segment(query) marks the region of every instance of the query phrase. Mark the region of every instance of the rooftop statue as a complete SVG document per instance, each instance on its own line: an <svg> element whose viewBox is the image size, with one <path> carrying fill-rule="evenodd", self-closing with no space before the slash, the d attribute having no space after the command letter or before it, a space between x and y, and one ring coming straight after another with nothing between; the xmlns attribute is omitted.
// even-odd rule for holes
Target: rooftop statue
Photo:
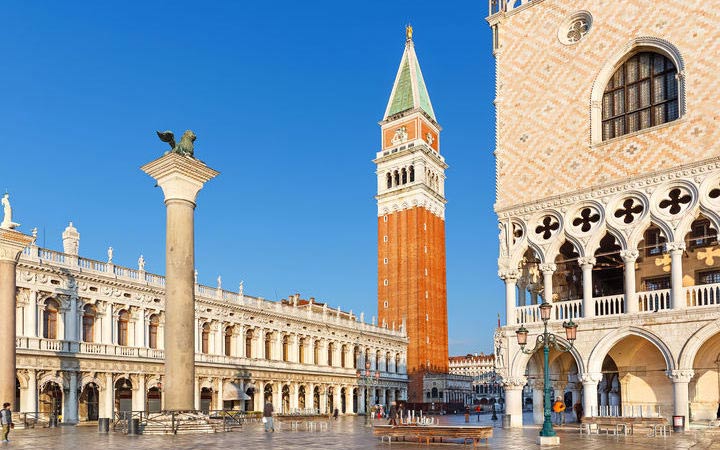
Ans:
<svg viewBox="0 0 720 450"><path fill-rule="evenodd" d="M12 208L9 201L9 194L5 193L1 201L3 208L4 216L2 221L0 224L0 228L7 229L13 229L21 225L12 221Z"/></svg>
<svg viewBox="0 0 720 450"><path fill-rule="evenodd" d="M178 153L183 156L194 157L194 142L197 136L190 130L186 130L181 138L180 143L176 145L173 132L169 131L156 131L156 132L161 141L169 143L171 148L170 152Z"/></svg>

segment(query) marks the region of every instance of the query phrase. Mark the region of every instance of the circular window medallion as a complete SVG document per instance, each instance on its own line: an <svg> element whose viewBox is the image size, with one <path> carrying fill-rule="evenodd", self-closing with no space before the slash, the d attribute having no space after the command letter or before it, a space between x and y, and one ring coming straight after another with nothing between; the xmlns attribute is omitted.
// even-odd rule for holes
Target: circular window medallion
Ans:
<svg viewBox="0 0 720 450"><path fill-rule="evenodd" d="M586 11L578 11L566 19L560 27L558 31L558 38L560 42L566 45L571 45L577 43L589 33L592 25L592 17L590 13Z"/></svg>

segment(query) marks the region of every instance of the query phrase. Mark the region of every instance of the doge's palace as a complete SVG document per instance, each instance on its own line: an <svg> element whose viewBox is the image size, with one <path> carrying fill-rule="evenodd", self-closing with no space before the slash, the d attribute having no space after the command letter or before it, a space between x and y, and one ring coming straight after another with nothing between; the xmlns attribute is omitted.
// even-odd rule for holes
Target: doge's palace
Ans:
<svg viewBox="0 0 720 450"><path fill-rule="evenodd" d="M576 342L569 352L550 351L550 374L555 397L563 397L567 405L583 404L585 415L650 416L684 416L689 421L713 421L720 398L720 254L720 155L717 100L720 95L720 62L714 57L720 45L720 16L717 9L700 0L601 2L586 0L491 0L488 20L493 34L493 53L496 59L496 211L499 221L499 275L506 285L506 322L496 339L496 364L505 384L507 409L513 426L522 425L523 386L534 390L531 403L536 424L542 422L542 351L527 355L520 351L514 332L523 324L530 330L530 347L542 329L538 306L544 300L552 305L549 329L564 338L562 323L571 319L578 325Z"/></svg>
<svg viewBox="0 0 720 450"><path fill-rule="evenodd" d="M165 324L165 277L145 272L145 259L140 255L137 269L114 265L112 247L103 262L79 256L80 233L71 223L63 234L63 252L37 247L34 243L23 250L17 268L17 397L13 408L22 412L39 412L41 416L53 413L67 423L113 417L124 411L160 411L163 407L163 348ZM358 386L356 371L369 361L372 369L380 372L378 383L370 392L369 401L387 405L393 400L407 398L406 352L408 339L400 324L396 329L365 323L364 317L295 294L276 302L243 294L242 282L238 292L224 290L220 278L216 287L195 284L195 409L204 411L224 409L261 410L265 399L270 399L278 413L308 410L349 414L365 411L365 390Z"/></svg>

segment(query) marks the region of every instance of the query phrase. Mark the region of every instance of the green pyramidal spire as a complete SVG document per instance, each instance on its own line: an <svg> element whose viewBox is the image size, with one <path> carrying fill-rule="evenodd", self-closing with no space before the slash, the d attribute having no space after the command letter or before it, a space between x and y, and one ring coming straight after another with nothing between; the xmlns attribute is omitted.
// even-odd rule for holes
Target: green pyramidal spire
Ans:
<svg viewBox="0 0 720 450"><path fill-rule="evenodd" d="M406 111L420 109L437 122L433 109L415 51L412 39L412 27L408 26L406 30L406 45L391 93L390 98L384 116L383 120L385 120L390 116Z"/></svg>

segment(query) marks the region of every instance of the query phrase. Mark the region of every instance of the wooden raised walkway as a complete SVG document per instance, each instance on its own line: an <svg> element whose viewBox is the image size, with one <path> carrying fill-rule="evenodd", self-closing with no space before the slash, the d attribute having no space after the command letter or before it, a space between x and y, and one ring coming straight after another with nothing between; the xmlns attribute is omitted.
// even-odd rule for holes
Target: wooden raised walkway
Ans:
<svg viewBox="0 0 720 450"><path fill-rule="evenodd" d="M387 439L389 444L395 437L397 441L401 438L406 439L416 439L419 443L424 442L428 444L438 439L440 443L444 439L460 439L465 443L468 441L472 441L475 448L482 439L489 443L489 439L493 434L493 428L489 426L463 426L415 425L400 425L396 426L388 425L379 425L374 427L373 431L375 436L380 436L383 442Z"/></svg>

